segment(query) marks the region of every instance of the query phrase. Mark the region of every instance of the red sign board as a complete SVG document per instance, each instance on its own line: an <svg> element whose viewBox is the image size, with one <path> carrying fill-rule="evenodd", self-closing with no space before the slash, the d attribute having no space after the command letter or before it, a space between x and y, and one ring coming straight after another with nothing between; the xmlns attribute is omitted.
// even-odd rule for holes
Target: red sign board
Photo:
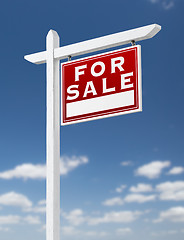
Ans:
<svg viewBox="0 0 184 240"><path fill-rule="evenodd" d="M64 63L61 64L61 77L62 81L61 94L61 125L63 125L92 120L101 118L137 112L142 110L142 97L141 74L141 47L138 45L132 47L107 53L85 58Z"/></svg>

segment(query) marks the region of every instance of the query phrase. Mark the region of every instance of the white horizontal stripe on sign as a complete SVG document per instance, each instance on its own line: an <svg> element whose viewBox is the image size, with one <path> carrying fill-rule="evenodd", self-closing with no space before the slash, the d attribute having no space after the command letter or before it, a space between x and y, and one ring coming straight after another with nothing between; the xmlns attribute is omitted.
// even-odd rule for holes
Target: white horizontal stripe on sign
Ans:
<svg viewBox="0 0 184 240"><path fill-rule="evenodd" d="M66 106L67 117L71 117L86 114L88 114L101 111L128 106L133 105L134 103L134 90L130 90L130 91L123 92L105 96L79 101L71 103L67 103Z"/></svg>

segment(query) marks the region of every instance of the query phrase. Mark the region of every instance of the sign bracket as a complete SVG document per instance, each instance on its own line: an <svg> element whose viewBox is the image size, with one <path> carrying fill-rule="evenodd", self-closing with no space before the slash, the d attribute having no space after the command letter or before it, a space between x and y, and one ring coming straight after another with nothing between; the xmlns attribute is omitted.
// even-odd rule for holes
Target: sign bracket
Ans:
<svg viewBox="0 0 184 240"><path fill-rule="evenodd" d="M136 44L135 40L132 40L131 42L132 46L135 46Z"/></svg>
<svg viewBox="0 0 184 240"><path fill-rule="evenodd" d="M71 61L71 56L68 56L68 61Z"/></svg>

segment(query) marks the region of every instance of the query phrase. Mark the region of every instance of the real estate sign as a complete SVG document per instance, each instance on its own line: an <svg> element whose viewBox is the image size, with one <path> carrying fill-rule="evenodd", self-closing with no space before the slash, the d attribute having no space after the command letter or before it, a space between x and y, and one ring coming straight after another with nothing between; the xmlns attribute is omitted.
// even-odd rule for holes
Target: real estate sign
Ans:
<svg viewBox="0 0 184 240"><path fill-rule="evenodd" d="M141 46L138 45L127 48L89 57L67 62L61 64L61 84L62 82L61 91L61 125L70 124L85 121L131 113L142 111L142 95L141 72Z"/></svg>

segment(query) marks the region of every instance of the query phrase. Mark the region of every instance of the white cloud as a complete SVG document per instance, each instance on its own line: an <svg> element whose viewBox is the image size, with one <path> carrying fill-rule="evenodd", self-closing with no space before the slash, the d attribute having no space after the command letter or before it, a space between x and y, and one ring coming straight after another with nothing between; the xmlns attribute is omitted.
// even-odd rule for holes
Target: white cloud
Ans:
<svg viewBox="0 0 184 240"><path fill-rule="evenodd" d="M21 217L16 215L8 215L6 216L0 216L0 225L5 225L3 224L7 225L12 224L16 224L20 223Z"/></svg>
<svg viewBox="0 0 184 240"><path fill-rule="evenodd" d="M38 204L39 205L46 205L46 201L47 200L43 199L39 201Z"/></svg>
<svg viewBox="0 0 184 240"><path fill-rule="evenodd" d="M165 10L168 10L172 8L172 6L173 8L175 4L175 0L147 0L153 4L157 4L156 3L161 5Z"/></svg>
<svg viewBox="0 0 184 240"><path fill-rule="evenodd" d="M24 218L24 221L27 223L32 225L33 224L41 224L40 218L38 216L34 216L28 215L28 216Z"/></svg>
<svg viewBox="0 0 184 240"><path fill-rule="evenodd" d="M172 0L168 1L163 1L162 5L165 10L168 10L174 7L174 1L170 1Z"/></svg>
<svg viewBox="0 0 184 240"><path fill-rule="evenodd" d="M142 213L139 211L122 211L118 212L112 211L114 212L108 212L104 214L104 216L96 218L89 218L88 220L88 224L91 225L96 225L104 223L129 223L135 221Z"/></svg>
<svg viewBox="0 0 184 240"><path fill-rule="evenodd" d="M14 169L2 172L0 172L0 177L1 179L5 179L22 178L26 180L27 179L45 179L46 177L46 165L44 164L35 164L27 163L25 164L19 165L14 168ZM76 157L77 156L70 157L65 156L61 158L60 167L61 176L62 175L67 175L68 173L76 168L81 165L86 164L89 162L88 158L84 156L82 156Z"/></svg>
<svg viewBox="0 0 184 240"><path fill-rule="evenodd" d="M117 187L115 191L118 193L124 192L123 191L126 187L126 185L122 185L119 187Z"/></svg>
<svg viewBox="0 0 184 240"><path fill-rule="evenodd" d="M41 222L38 216L33 216L29 215L25 217L22 217L18 215L7 215L5 216L0 216L0 225L4 225L17 224L23 223L32 224L30 225L35 224L40 224Z"/></svg>
<svg viewBox="0 0 184 240"><path fill-rule="evenodd" d="M160 2L159 1L159 0L148 0L152 3Z"/></svg>
<svg viewBox="0 0 184 240"><path fill-rule="evenodd" d="M46 211L46 200L44 199L42 200L40 200L37 204L37 206L26 208L25 207L24 212L28 212L41 213L45 213Z"/></svg>
<svg viewBox="0 0 184 240"><path fill-rule="evenodd" d="M75 236L79 234L80 232L77 230L72 226L63 226L61 229L63 235L70 236Z"/></svg>
<svg viewBox="0 0 184 240"><path fill-rule="evenodd" d="M184 207L178 206L179 207L174 207L169 209L165 211L162 211L160 214L159 218L153 221L156 223L161 222L165 220L167 220L173 222L184 222Z"/></svg>
<svg viewBox="0 0 184 240"><path fill-rule="evenodd" d="M8 193L1 195L0 196L0 204L2 205L11 206L15 206L23 208L31 207L32 206L32 202L25 196L22 194L21 194L14 192L8 192Z"/></svg>
<svg viewBox="0 0 184 240"><path fill-rule="evenodd" d="M106 232L102 232L92 231L88 231L86 232L82 232L83 235L87 237L95 237L99 238L100 236L100 238L108 236L108 233Z"/></svg>
<svg viewBox="0 0 184 240"><path fill-rule="evenodd" d="M87 233L86 231L86 236L91 237L97 236L97 232L93 231L88 231Z"/></svg>
<svg viewBox="0 0 184 240"><path fill-rule="evenodd" d="M24 212L44 213L46 212L46 205L45 207L46 201L44 200L40 200L42 201L38 202L38 206L33 207L32 204L32 202L24 195L19 193L13 192L8 192L8 193L0 195L0 205L11 206L17 207L21 207Z"/></svg>
<svg viewBox="0 0 184 240"><path fill-rule="evenodd" d="M24 212L28 212L39 213L45 213L46 211L46 206L41 207L39 206L34 206L36 207L32 207L23 209Z"/></svg>
<svg viewBox="0 0 184 240"><path fill-rule="evenodd" d="M68 220L69 223L76 226L80 225L85 222L86 218L85 219L84 214L82 210L80 209L75 209L73 210L68 213L63 212L62 214L65 219Z"/></svg>
<svg viewBox="0 0 184 240"><path fill-rule="evenodd" d="M133 165L132 161L123 161L122 163L121 161L121 166L129 166Z"/></svg>
<svg viewBox="0 0 184 240"><path fill-rule="evenodd" d="M168 161L163 161L165 162L159 161L153 161L153 162L146 164L140 167L135 171L135 175L138 176L142 176L146 177L150 179L158 178L162 172L164 168L166 168L170 166L170 162Z"/></svg>
<svg viewBox="0 0 184 240"><path fill-rule="evenodd" d="M175 230L169 230L168 232L167 230L167 234L171 235L176 234L179 232Z"/></svg>
<svg viewBox="0 0 184 240"><path fill-rule="evenodd" d="M124 201L129 203L132 202L143 203L151 201L154 201L156 199L156 195L148 195L148 196L140 194L130 194L126 196L124 200Z"/></svg>
<svg viewBox="0 0 184 240"><path fill-rule="evenodd" d="M124 204L124 203L123 199L119 197L114 197L116 198L112 198L104 201L102 204L106 206L118 206L116 205L120 206Z"/></svg>
<svg viewBox="0 0 184 240"><path fill-rule="evenodd" d="M63 212L62 215L70 224L74 226L78 226L85 223L89 225L96 225L104 223L127 223L135 221L143 213L139 211L118 211L106 212L103 216L95 217L88 216L84 215L84 212L80 209L76 209L72 211L71 211L68 213Z"/></svg>
<svg viewBox="0 0 184 240"><path fill-rule="evenodd" d="M110 234L104 231L101 232L100 231L98 236L103 237L105 237L109 235Z"/></svg>
<svg viewBox="0 0 184 240"><path fill-rule="evenodd" d="M103 232L91 231L83 231L79 230L72 226L64 226L61 228L62 234L63 235L68 236L72 236L77 237L75 236L86 237L96 237L100 238L105 237L109 234L107 232Z"/></svg>
<svg viewBox="0 0 184 240"><path fill-rule="evenodd" d="M67 175L68 173L76 168L81 165L86 164L89 162L88 158L84 156L80 156L78 157L74 156L71 158L64 156L66 157L61 158L61 163L60 167L61 175Z"/></svg>
<svg viewBox="0 0 184 240"><path fill-rule="evenodd" d="M37 204L37 206L31 207L29 207L24 209L23 208L24 212L28 212L41 213L45 213L46 211L46 200L44 199L42 200L40 200Z"/></svg>
<svg viewBox="0 0 184 240"><path fill-rule="evenodd" d="M166 182L156 185L156 189L159 191L176 191L180 190L184 188L184 181L176 181L174 182Z"/></svg>
<svg viewBox="0 0 184 240"><path fill-rule="evenodd" d="M7 227L0 227L0 232L7 232L11 230Z"/></svg>
<svg viewBox="0 0 184 240"><path fill-rule="evenodd" d="M159 198L161 199L159 200L168 200L179 201L184 200L184 181L176 181L174 182L165 182L157 185L156 188L157 191L160 192Z"/></svg>
<svg viewBox="0 0 184 240"><path fill-rule="evenodd" d="M178 233L178 231L174 230L167 230L169 231L164 231L152 232L151 235L154 236L158 237L159 235L159 237L169 235L173 235Z"/></svg>
<svg viewBox="0 0 184 240"><path fill-rule="evenodd" d="M123 235L132 233L132 230L129 228L120 228L116 230L116 234L119 235Z"/></svg>
<svg viewBox="0 0 184 240"><path fill-rule="evenodd" d="M60 228L62 229L61 230L64 235L73 235L74 231L75 228L72 226L64 226Z"/></svg>
<svg viewBox="0 0 184 240"><path fill-rule="evenodd" d="M184 167L183 167L177 166L179 167L174 167L167 173L170 175L176 175L184 173Z"/></svg>
<svg viewBox="0 0 184 240"><path fill-rule="evenodd" d="M37 231L39 232L43 232L44 231L45 233L46 228L46 224L42 225Z"/></svg>
<svg viewBox="0 0 184 240"><path fill-rule="evenodd" d="M138 193L141 192L149 192L153 191L153 189L151 185L149 184L140 183L138 184L136 185L138 186L133 186L130 188L130 192Z"/></svg>
<svg viewBox="0 0 184 240"><path fill-rule="evenodd" d="M0 178L5 179L21 178L26 179L42 179L46 177L46 167L45 165L37 164L36 165L29 163L25 164L24 164L16 166L14 169L6 171L0 173Z"/></svg>

